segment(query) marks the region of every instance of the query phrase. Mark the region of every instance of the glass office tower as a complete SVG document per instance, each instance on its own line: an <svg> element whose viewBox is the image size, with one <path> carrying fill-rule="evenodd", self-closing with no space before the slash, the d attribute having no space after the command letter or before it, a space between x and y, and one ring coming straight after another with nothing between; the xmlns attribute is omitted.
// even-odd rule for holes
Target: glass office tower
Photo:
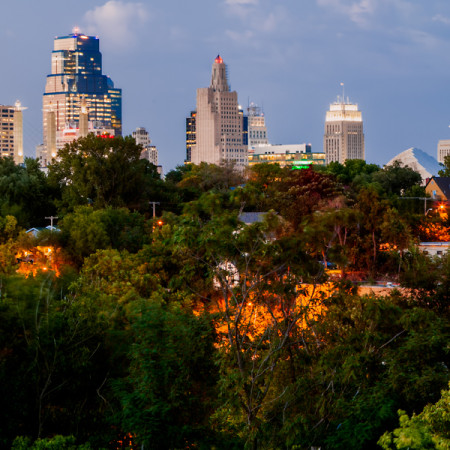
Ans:
<svg viewBox="0 0 450 450"><path fill-rule="evenodd" d="M97 37L82 35L76 30L70 35L55 38L51 64L51 74L48 75L43 100L43 123L44 145L49 150L53 143L49 142L49 133L51 138L53 128L57 131L64 129L67 125L78 126L82 100L86 103L88 111L88 119L97 127L114 129L116 135L121 135L122 131L121 96L121 89L114 88L114 84L108 76L102 74L102 56L99 49L99 41Z"/></svg>

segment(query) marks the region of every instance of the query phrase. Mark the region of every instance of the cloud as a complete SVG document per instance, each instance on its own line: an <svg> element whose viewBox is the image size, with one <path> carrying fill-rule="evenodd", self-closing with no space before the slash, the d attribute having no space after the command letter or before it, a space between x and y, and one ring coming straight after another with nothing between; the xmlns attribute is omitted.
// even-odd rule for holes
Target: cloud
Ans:
<svg viewBox="0 0 450 450"><path fill-rule="evenodd" d="M442 23L446 25L450 25L450 18L442 15L440 14L436 14L432 19L433 21Z"/></svg>
<svg viewBox="0 0 450 450"><path fill-rule="evenodd" d="M143 24L147 22L150 16L145 6L141 3L126 2L119 0L109 0L103 5L95 8L86 12L84 16L84 20L86 24L86 33L100 36L104 45L121 51L134 46L138 39L138 33Z"/></svg>
<svg viewBox="0 0 450 450"><path fill-rule="evenodd" d="M256 5L258 4L258 0L225 0L225 4L233 6L234 5Z"/></svg>
<svg viewBox="0 0 450 450"><path fill-rule="evenodd" d="M356 1L340 0L317 0L317 4L321 7L330 9L330 8L339 13L347 16L353 22L360 26L366 26L369 18L369 17L373 15L377 6L377 0L360 0Z"/></svg>
<svg viewBox="0 0 450 450"><path fill-rule="evenodd" d="M259 3L259 0L225 0L225 4L230 14L238 17L243 20L246 20L247 18Z"/></svg>

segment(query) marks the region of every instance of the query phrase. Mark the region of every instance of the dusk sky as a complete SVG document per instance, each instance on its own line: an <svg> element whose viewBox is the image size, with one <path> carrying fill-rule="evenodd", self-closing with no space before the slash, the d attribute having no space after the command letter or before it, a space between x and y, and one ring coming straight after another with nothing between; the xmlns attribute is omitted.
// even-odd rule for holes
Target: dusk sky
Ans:
<svg viewBox="0 0 450 450"><path fill-rule="evenodd" d="M159 159L165 173L184 161L185 155L185 118L195 106L197 88L209 86L212 61L219 53L227 64L231 89L237 91L240 104L245 108L250 100L264 107L270 143L277 144L311 143L314 151L322 151L325 112L341 91L340 82L345 82L345 93L362 111L364 123L366 160L382 165L398 153L412 146L420 148L435 157L438 139L450 139L450 2L446 0L199 0L132 1L106 0L16 0L2 3L0 18L1 54L0 104L14 104L17 98L28 108L24 113L25 155L35 157L35 145L42 142L42 96L50 66L54 37L68 35L76 25L85 34L98 36L103 57L103 73L111 77L117 87L123 89L123 133L128 136L138 125L146 128L159 151Z"/></svg>

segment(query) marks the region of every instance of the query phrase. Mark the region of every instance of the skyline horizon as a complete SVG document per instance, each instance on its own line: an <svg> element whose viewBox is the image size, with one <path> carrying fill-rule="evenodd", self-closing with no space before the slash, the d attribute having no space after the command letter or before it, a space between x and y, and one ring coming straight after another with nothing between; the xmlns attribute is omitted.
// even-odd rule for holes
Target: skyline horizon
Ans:
<svg viewBox="0 0 450 450"><path fill-rule="evenodd" d="M174 0L176 8L121 0L80 0L71 7L70 14L60 14L56 0L48 0L40 5L24 0L24 5L8 4L0 21L0 35L9 43L0 49L0 56L14 70L5 70L0 85L0 104L13 104L18 99L28 108L24 113L25 156L35 157L35 145L42 143L42 97L46 74L50 72L50 56L54 33L42 33L42 29L71 31L75 25L85 34L100 37L104 71L123 92L123 135L130 135L137 127L145 127L158 151L165 174L185 159L185 119L195 107L196 89L208 86L210 63L219 52L228 66L231 89L238 93L239 104L244 108L251 101L262 107L265 115L269 141L274 144L311 143L313 151L322 151L326 109L340 95L343 81L346 95L357 104L363 115L367 162L383 165L394 156L411 147L419 148L437 160L437 141L449 138L448 79L450 60L444 57L450 48L450 6L431 0L425 7L406 0L396 0L388 4L382 0L354 1L351 8L346 0L316 0L307 5L299 5L293 0L286 0L283 5L274 5L267 0L221 0L215 4L200 0L193 6ZM21 21L20 31L11 26L19 17ZM33 19L42 13L42 25Z"/></svg>

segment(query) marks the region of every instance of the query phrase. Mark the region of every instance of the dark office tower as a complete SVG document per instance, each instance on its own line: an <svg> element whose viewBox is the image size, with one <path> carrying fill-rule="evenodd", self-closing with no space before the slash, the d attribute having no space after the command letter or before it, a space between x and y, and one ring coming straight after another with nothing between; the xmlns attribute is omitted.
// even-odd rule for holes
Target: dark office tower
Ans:
<svg viewBox="0 0 450 450"><path fill-rule="evenodd" d="M83 35L76 30L70 35L55 38L51 66L51 74L47 76L47 80L43 100L43 129L44 145L48 151L55 148L54 143L48 141L52 134L51 130L60 131L68 125L78 127L82 102L86 105L88 113L88 120L96 127L113 129L116 135L121 135L122 131L121 96L121 89L114 88L114 84L108 76L102 74L102 56L99 50L99 41L97 37Z"/></svg>
<svg viewBox="0 0 450 450"><path fill-rule="evenodd" d="M186 118L186 158L185 162L191 162L191 150L192 146L196 144L196 111L191 111L190 116Z"/></svg>

